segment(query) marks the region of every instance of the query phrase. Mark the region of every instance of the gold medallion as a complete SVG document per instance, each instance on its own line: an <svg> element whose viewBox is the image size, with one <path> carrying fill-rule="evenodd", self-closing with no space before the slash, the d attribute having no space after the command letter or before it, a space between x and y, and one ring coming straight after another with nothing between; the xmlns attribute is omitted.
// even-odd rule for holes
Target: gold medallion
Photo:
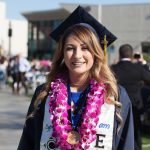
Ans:
<svg viewBox="0 0 150 150"><path fill-rule="evenodd" d="M78 144L80 140L80 134L76 131L72 131L68 133L68 137L66 141L70 144L73 145Z"/></svg>

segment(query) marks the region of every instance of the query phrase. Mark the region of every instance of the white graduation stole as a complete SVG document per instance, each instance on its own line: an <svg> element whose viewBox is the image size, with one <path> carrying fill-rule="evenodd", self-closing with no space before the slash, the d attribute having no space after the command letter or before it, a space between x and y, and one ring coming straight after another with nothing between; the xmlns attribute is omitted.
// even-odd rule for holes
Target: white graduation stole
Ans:
<svg viewBox="0 0 150 150"><path fill-rule="evenodd" d="M99 117L99 121L96 128L97 135L97 139L90 144L90 146L89 150L112 150L113 134L114 122L114 118L115 106L110 104L104 103L101 108L101 113ZM48 103L50 99L48 95L45 106L45 111L43 123L43 127L41 139L40 144L40 150L61 150L58 148L53 149L49 147L49 144L55 143L55 139L52 136L53 129L52 127L52 123L50 122L49 105Z"/></svg>
<svg viewBox="0 0 150 150"><path fill-rule="evenodd" d="M90 146L89 150L112 150L113 134L114 124L114 120L115 106L112 104L110 104L104 103L101 108L101 113L99 117L99 121L96 128L97 139L93 142L90 145Z"/></svg>

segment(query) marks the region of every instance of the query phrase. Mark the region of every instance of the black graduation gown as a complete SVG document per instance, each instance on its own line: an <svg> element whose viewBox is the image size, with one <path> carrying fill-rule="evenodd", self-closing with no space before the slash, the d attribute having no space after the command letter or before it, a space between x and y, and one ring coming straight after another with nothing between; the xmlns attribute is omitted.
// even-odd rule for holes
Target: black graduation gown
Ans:
<svg viewBox="0 0 150 150"><path fill-rule="evenodd" d="M121 129L120 130L118 134L117 132L118 122L116 117L115 115L113 141L112 150L134 150L134 134L133 123L132 110L131 103L127 94L124 88L120 86L119 85L120 97L120 101L122 104L122 108L121 115L123 120L123 124ZM19 145L17 150L40 150L40 142L42 131L43 124L44 112L46 98L45 96L45 100L40 104L39 103L38 109L35 116L33 118L29 118L25 123L22 135L20 140ZM39 92L42 90L43 86L38 86L33 96L27 115L29 115L33 110L33 105L36 98Z"/></svg>

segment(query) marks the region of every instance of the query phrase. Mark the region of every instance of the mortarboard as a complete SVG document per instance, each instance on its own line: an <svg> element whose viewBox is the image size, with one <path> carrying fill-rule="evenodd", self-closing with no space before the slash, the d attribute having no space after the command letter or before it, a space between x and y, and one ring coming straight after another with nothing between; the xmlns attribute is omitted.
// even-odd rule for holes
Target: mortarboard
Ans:
<svg viewBox="0 0 150 150"><path fill-rule="evenodd" d="M66 18L55 30L50 33L50 36L57 42L58 42L61 36L62 34L63 36L64 31L70 27L76 24L84 23L90 25L96 32L96 33L98 36L100 40L100 43L103 49L105 47L104 45L105 41L107 46L108 46L117 39L115 35L114 35L106 28L91 15L87 12L80 6L79 6L69 15L70 16Z"/></svg>

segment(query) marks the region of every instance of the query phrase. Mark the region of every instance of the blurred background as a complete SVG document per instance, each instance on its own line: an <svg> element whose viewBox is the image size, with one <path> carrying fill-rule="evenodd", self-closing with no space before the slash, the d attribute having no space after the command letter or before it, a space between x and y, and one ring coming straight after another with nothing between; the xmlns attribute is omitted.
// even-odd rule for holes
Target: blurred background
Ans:
<svg viewBox="0 0 150 150"><path fill-rule="evenodd" d="M0 109L0 117L2 118L0 121L0 150L15 150L18 144L27 109L33 93L37 85L41 84L45 82L45 78L50 69L54 52L56 48L56 44L49 36L50 32L60 24L78 5L82 6L100 22L116 35L118 39L108 48L108 62L110 65L116 63L118 60L118 52L119 46L125 43L131 44L134 48L134 52L140 54L149 65L150 61L150 0L108 0L82 0L82 4L80 0L69 1L71 0L29 0L31 1L23 0L0 0L0 102L1 100ZM19 91L15 92L14 90L17 86L12 75L15 72L14 63L18 55L26 60L29 64L29 68L26 72L25 77L25 81L27 86L25 90L25 95L21 83ZM142 138L143 146L143 150L147 150L150 149L150 121L149 123L150 116L147 114L148 119L142 118L143 122L143 134Z"/></svg>

